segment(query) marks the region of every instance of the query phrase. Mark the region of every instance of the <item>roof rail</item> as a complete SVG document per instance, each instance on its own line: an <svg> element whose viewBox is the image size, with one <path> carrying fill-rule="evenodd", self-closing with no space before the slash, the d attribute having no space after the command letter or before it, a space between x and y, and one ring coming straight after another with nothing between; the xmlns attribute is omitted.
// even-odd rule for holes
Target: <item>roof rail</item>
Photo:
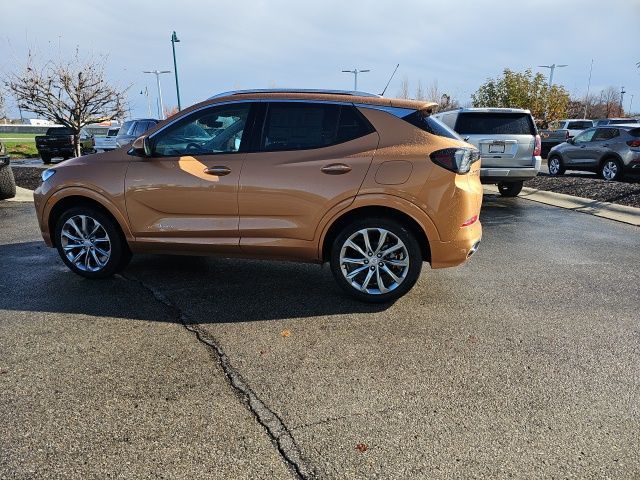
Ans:
<svg viewBox="0 0 640 480"><path fill-rule="evenodd" d="M231 91L220 93L208 98L208 100L222 97L245 94L270 93L298 93L321 94L343 95L350 96L375 97L380 97L380 95L359 91L338 90L318 89L290 89L282 88L280 89L262 89L240 90Z"/></svg>

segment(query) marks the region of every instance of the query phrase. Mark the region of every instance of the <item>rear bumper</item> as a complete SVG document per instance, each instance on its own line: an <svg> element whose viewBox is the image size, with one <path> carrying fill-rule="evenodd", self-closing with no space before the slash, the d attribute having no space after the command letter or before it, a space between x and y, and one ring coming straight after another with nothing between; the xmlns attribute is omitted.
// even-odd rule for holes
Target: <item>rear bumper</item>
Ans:
<svg viewBox="0 0 640 480"><path fill-rule="evenodd" d="M431 256L431 267L435 269L453 267L465 263L477 250L480 244L482 236L482 229L480 221L476 221L472 226L460 228L460 238L449 242L433 241L430 242Z"/></svg>
<svg viewBox="0 0 640 480"><path fill-rule="evenodd" d="M524 180L535 177L540 170L542 160L540 156L536 156L534 166L530 167L481 167L480 172L480 178L482 183L496 183L502 181L507 181L512 180L517 181Z"/></svg>

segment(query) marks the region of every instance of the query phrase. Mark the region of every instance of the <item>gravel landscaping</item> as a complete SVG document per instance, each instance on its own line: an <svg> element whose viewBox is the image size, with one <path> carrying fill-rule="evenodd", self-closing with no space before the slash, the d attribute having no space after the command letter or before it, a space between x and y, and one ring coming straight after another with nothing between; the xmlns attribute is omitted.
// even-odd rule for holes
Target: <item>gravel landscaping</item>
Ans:
<svg viewBox="0 0 640 480"><path fill-rule="evenodd" d="M623 182L605 182L592 173L568 173L560 177L551 177L547 174L541 173L535 178L525 182L525 186L532 188L597 200L635 207L640 207L640 176L627 176ZM33 190L40 185L42 169L31 167L13 167L17 186Z"/></svg>
<svg viewBox="0 0 640 480"><path fill-rule="evenodd" d="M541 173L536 177L524 183L526 187L601 201L636 207L640 207L640 176L633 176L627 175L623 182L608 182L598 178L595 174L581 173L572 173L557 177L552 177L547 174Z"/></svg>

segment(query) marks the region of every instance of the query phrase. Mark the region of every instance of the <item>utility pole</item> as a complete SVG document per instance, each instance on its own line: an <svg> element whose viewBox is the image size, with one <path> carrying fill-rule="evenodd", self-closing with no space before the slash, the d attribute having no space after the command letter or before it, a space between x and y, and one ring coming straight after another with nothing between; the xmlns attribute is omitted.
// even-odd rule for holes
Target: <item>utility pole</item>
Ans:
<svg viewBox="0 0 640 480"><path fill-rule="evenodd" d="M620 113L623 117L624 113L623 106L623 102L624 94L627 92L624 90L624 86L621 87L620 100Z"/></svg>
<svg viewBox="0 0 640 480"><path fill-rule="evenodd" d="M161 71L157 70L152 71L143 71L143 73L155 74L156 75L158 95L158 119L164 120L164 114L161 88L160 81L160 74L172 73L168 70Z"/></svg>
<svg viewBox="0 0 640 480"><path fill-rule="evenodd" d="M358 90L357 82L358 76L359 73L363 73L370 72L370 71L371 70L367 69L360 70L356 68L353 69L355 70L342 70L343 73L352 73L354 76L354 91Z"/></svg>
<svg viewBox="0 0 640 480"><path fill-rule="evenodd" d="M176 88L177 99L178 107L178 111L182 110L181 109L181 104L179 87L178 74L177 64L176 60L175 43L180 42L180 40L178 39L175 31L173 31L171 38L172 47L173 55L174 68Z"/></svg>
<svg viewBox="0 0 640 480"><path fill-rule="evenodd" d="M593 60L592 58L591 63L590 71L589 75L587 93L585 99L585 103L584 116L585 120L587 117L587 112L589 100L590 87L592 75L593 64Z"/></svg>

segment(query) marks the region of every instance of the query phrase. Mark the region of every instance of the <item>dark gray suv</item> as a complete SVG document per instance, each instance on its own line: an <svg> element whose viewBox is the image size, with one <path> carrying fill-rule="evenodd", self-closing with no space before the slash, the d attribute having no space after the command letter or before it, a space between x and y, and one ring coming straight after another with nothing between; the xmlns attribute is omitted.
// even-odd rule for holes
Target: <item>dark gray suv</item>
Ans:
<svg viewBox="0 0 640 480"><path fill-rule="evenodd" d="M116 143L117 147L121 147L133 142L137 138L144 134L148 130L155 126L159 121L156 119L146 119L135 119L124 122L116 137Z"/></svg>
<svg viewBox="0 0 640 480"><path fill-rule="evenodd" d="M587 129L568 141L554 147L550 150L548 158L549 173L553 176L561 175L567 170L580 170L597 172L604 180L620 180L625 172L640 173L640 127L637 123L628 125L614 125Z"/></svg>

